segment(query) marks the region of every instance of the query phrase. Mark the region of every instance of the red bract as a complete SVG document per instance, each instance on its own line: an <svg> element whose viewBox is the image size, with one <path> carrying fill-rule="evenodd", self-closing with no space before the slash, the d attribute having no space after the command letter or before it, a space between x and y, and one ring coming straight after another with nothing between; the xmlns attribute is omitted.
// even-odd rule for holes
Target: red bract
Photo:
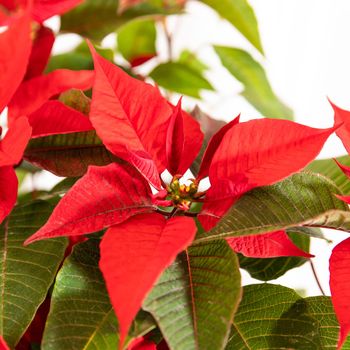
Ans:
<svg viewBox="0 0 350 350"><path fill-rule="evenodd" d="M0 350L10 350L8 346L4 340L2 336L0 336Z"/></svg>
<svg viewBox="0 0 350 350"><path fill-rule="evenodd" d="M350 112L346 110L342 109L337 106L332 102L329 100L330 103L334 111L334 119L336 124L343 124L336 132L337 136L339 137L348 153L350 153Z"/></svg>
<svg viewBox="0 0 350 350"><path fill-rule="evenodd" d="M143 337L139 337L139 338L134 339L130 345L129 344L128 350L157 350L157 349L156 345L152 342L148 340Z"/></svg>
<svg viewBox="0 0 350 350"><path fill-rule="evenodd" d="M173 262L178 254L188 246L194 238L196 231L196 224L191 218L183 217L175 217L167 220L160 214L154 213L140 215L130 219L122 224L111 228L105 233L100 246L101 254L100 267L106 281L108 291L119 321L120 341L120 349L121 349L132 321L139 309L143 300L163 270Z"/></svg>
<svg viewBox="0 0 350 350"><path fill-rule="evenodd" d="M350 296L350 285L349 281L350 273L349 269L350 263L350 237L336 246L333 250L330 260L330 286L332 297L332 301L340 326L340 334L337 349L341 349L342 344L344 343L350 331L350 306L349 302Z"/></svg>
<svg viewBox="0 0 350 350"><path fill-rule="evenodd" d="M197 122L181 110L180 103L176 108L169 104L154 87L132 78L116 66L99 56L92 48L96 72L90 118L92 123L103 142L112 153L123 160L120 164L114 164L104 167L90 167L88 173L80 179L62 199L47 222L40 230L27 240L26 244L41 239L60 236L80 235L108 228L102 240L100 266L105 278L110 297L119 321L121 335L120 342L121 347L131 323L141 304L160 274L175 258L177 254L192 242L196 229L195 221L185 215L193 216L199 213L187 214L193 202L204 201L204 208L200 218L207 227L211 227L239 197L252 188L274 183L301 169L317 156L328 136L336 129L316 129L283 120L256 120L239 124L237 118L213 136L203 159L198 178L189 185L181 184L179 180L195 158L201 146L202 136ZM233 248L249 255L265 257L287 255L310 256L293 245L284 232L280 231L261 236L241 237L229 241ZM211 184L209 191L201 194L198 190L198 182L208 174ZM166 185L159 175L167 168L174 175L172 182ZM156 205L174 206L171 212L162 211ZM154 197L151 193L150 183L160 190ZM211 217L213 222L206 222Z"/></svg>
<svg viewBox="0 0 350 350"><path fill-rule="evenodd" d="M94 48L90 45L94 59L96 75L93 91L90 119L98 134L106 146L112 153L134 165L158 190L161 186L159 175L167 166L166 143L166 137L170 119L174 108L162 97L157 89L150 85L132 78L119 68L97 54ZM192 161L200 149L201 143L203 137L198 125L193 122L187 114L183 114L184 125L191 124L191 134L187 133L183 137L185 144L191 144L192 148L187 149ZM196 139L195 143L188 139Z"/></svg>
<svg viewBox="0 0 350 350"><path fill-rule="evenodd" d="M68 11L74 7L80 4L84 0L32 0L33 5L32 9L30 13L32 19L40 23L53 16L62 14ZM14 11L18 8L25 7L29 1L27 0L0 0L0 4L8 10L10 11Z"/></svg>

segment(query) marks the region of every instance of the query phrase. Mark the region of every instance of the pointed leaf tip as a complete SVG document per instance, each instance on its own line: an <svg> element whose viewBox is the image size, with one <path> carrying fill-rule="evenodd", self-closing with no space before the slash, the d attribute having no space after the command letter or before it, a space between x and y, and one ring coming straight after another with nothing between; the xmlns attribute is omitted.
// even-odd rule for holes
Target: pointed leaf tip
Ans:
<svg viewBox="0 0 350 350"><path fill-rule="evenodd" d="M132 321L141 306L143 301L163 271L175 260L176 256L190 244L194 238L197 229L193 219L186 217L176 217L166 220L162 215L154 213L138 215L119 225L111 227L105 234L100 245L101 255L100 268L104 276L111 301L119 321L120 331L120 343L119 348L121 350Z"/></svg>

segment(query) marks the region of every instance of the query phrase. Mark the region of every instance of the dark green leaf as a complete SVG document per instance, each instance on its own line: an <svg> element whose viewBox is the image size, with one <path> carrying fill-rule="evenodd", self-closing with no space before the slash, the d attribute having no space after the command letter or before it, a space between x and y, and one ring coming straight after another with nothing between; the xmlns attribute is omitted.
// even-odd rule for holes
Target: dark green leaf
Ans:
<svg viewBox="0 0 350 350"><path fill-rule="evenodd" d="M63 134L41 137L31 140L24 154L24 158L35 165L51 172L59 176L75 177L84 175L89 165L106 165L114 161L119 160L109 152L105 147L94 131L86 132Z"/></svg>
<svg viewBox="0 0 350 350"><path fill-rule="evenodd" d="M288 107L276 96L271 87L263 67L246 51L236 48L219 46L215 46L215 50L225 68L238 80L244 85L244 90L241 94L260 112L266 117L288 119L293 119L293 114L289 107Z"/></svg>
<svg viewBox="0 0 350 350"><path fill-rule="evenodd" d="M118 0L85 0L81 5L65 14L61 18L61 32L72 32L91 39L98 41L102 40L106 35L113 32L119 27L132 19L140 16L178 13L180 9L176 6L167 8L163 5L163 1L159 1L149 0L137 6L131 8L119 15L117 14L118 6Z"/></svg>
<svg viewBox="0 0 350 350"><path fill-rule="evenodd" d="M110 303L103 277L98 267L99 257L99 240L93 239L75 246L73 252L65 262L57 277L52 296L51 307L44 334L42 345L42 350L55 350L78 349L93 350L91 349L116 350L119 341L117 320L113 309ZM153 321L145 313L141 313L133 325L130 333L133 338L146 333L155 327Z"/></svg>
<svg viewBox="0 0 350 350"><path fill-rule="evenodd" d="M274 185L254 189L241 197L216 226L210 231L204 233L197 237L197 242L206 241L215 239L240 236L270 232L297 226L321 227L334 228L347 231L350 231L350 212L347 205L343 202L334 196L340 193L339 189L329 180L321 175L304 172L295 174L284 180Z"/></svg>
<svg viewBox="0 0 350 350"><path fill-rule="evenodd" d="M66 239L52 239L34 243L27 247L23 247L23 242L43 225L51 213L53 208L50 204L43 201L37 201L29 204L17 206L0 227L1 235L0 249L1 253L0 266L1 270L0 279L1 292L0 303L0 333L12 349L17 343L31 322L39 306L43 302L54 279L58 268L63 258L67 243Z"/></svg>
<svg viewBox="0 0 350 350"><path fill-rule="evenodd" d="M136 19L127 23L118 30L117 41L118 50L127 61L134 65L140 64L144 60L154 57L156 54L156 33L155 21L151 19L144 19Z"/></svg>
<svg viewBox="0 0 350 350"><path fill-rule="evenodd" d="M309 170L316 173L320 173L330 179L338 186L342 193L346 194L350 194L350 180L342 171L336 163L332 157L331 159L327 159L317 160L313 161L307 168ZM343 165L350 166L350 157L346 155L345 156L335 158Z"/></svg>
<svg viewBox="0 0 350 350"><path fill-rule="evenodd" d="M238 264L235 254L223 240L188 248L187 252L179 255L177 259L163 274L143 304L143 308L151 313L156 320L165 339L172 350L190 350L199 349L204 350L223 349L225 345L235 309L240 299L241 291Z"/></svg>
<svg viewBox="0 0 350 350"><path fill-rule="evenodd" d="M263 53L263 49L261 44L257 21L253 10L249 4L247 0L201 0L202 2L211 7L222 17L230 22L234 26L262 53Z"/></svg>
<svg viewBox="0 0 350 350"><path fill-rule="evenodd" d="M276 279L284 274L291 269L298 267L304 264L308 259L301 257L290 257L268 258L249 258L239 254L240 267L248 271L253 278L264 281ZM317 229L305 228L302 227L298 228L292 228L286 231L296 246L309 253L310 240L311 232Z"/></svg>
<svg viewBox="0 0 350 350"><path fill-rule="evenodd" d="M236 314L227 350L247 350L256 349L263 350L280 349L313 350L336 349L339 327L329 297L313 297L303 299L291 289L277 285L265 284L246 286L243 291L243 298ZM343 349L350 349L348 340Z"/></svg>
<svg viewBox="0 0 350 350"><path fill-rule="evenodd" d="M169 62L158 65L150 74L150 77L160 86L168 90L193 97L200 98L200 90L214 90L212 86L198 71L183 63L175 62Z"/></svg>

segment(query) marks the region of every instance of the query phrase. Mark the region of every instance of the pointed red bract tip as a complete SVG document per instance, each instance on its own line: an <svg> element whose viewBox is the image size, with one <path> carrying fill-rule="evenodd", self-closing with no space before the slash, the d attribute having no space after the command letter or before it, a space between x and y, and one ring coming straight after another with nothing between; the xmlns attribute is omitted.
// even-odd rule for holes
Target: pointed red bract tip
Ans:
<svg viewBox="0 0 350 350"><path fill-rule="evenodd" d="M337 164L339 167L343 172L346 176L350 178L350 167L344 165L338 162L337 159L334 158L334 160Z"/></svg>
<svg viewBox="0 0 350 350"><path fill-rule="evenodd" d="M227 239L227 241L230 246L235 252L239 252L248 257L259 258L270 258L286 256L295 256L309 258L314 257L314 255L307 253L295 245L288 236L284 230L274 232L256 235Z"/></svg>
<svg viewBox="0 0 350 350"><path fill-rule="evenodd" d="M10 350L10 349L5 341L1 335L0 337L0 350Z"/></svg>
<svg viewBox="0 0 350 350"><path fill-rule="evenodd" d="M103 237L100 246L101 257L100 262L100 268L105 279L109 296L118 319L120 336L119 349L122 349L132 321L141 307L142 303L161 274L175 259L178 254L185 249L193 241L197 228L193 219L186 217L175 217L167 220L162 215L155 213L151 214L143 214L136 216L121 224L110 228Z"/></svg>
<svg viewBox="0 0 350 350"><path fill-rule="evenodd" d="M184 127L182 111L181 105L182 97L181 97L171 116L167 132L166 141L167 168L167 170L173 175L178 174L179 168L183 154L184 148Z"/></svg>

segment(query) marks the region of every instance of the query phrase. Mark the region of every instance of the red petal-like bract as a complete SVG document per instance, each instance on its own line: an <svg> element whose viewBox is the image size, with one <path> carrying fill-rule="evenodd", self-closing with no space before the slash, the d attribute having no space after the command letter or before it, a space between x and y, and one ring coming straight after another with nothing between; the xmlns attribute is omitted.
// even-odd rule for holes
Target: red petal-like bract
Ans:
<svg viewBox="0 0 350 350"><path fill-rule="evenodd" d="M76 110L71 108L56 100L52 100L45 103L36 111L28 116L29 122L33 128L32 137L39 137L53 134L79 132L93 130L93 127L88 117Z"/></svg>
<svg viewBox="0 0 350 350"><path fill-rule="evenodd" d="M290 239L284 230L264 234L233 238L227 239L227 242L234 251L242 254L248 257L259 258L269 258L285 256L297 256L309 258L314 256L305 252L296 246Z"/></svg>
<svg viewBox="0 0 350 350"><path fill-rule="evenodd" d="M0 189L1 187L0 196L0 224L4 219L11 211L16 202L17 197L18 183L17 177L13 167L9 166L0 167Z"/></svg>
<svg viewBox="0 0 350 350"><path fill-rule="evenodd" d="M330 103L334 111L334 124L337 125L343 123L343 125L339 128L336 131L337 136L339 137L348 153L350 153L350 111L345 110L340 108L333 103L329 100Z"/></svg>
<svg viewBox="0 0 350 350"><path fill-rule="evenodd" d="M98 134L106 146L112 153L125 160L133 163L133 157L130 157L130 152L140 155L146 159L153 159L160 174L166 168L166 158L165 149L167 129L172 110L167 102L154 87L131 77L121 69L97 54L90 43L91 52L93 56L96 74L91 107L90 118ZM153 178L149 174L143 173L146 178ZM154 173L154 169L149 169L150 174ZM157 184L152 183L160 188L159 179ZM149 165L143 168L148 169ZM149 157L144 156L149 153Z"/></svg>
<svg viewBox="0 0 350 350"><path fill-rule="evenodd" d="M6 107L14 93L15 93L25 74L31 50L32 42L30 36L30 18L27 12L12 22L8 29L4 32L0 34L0 75L1 79L0 90L0 112Z"/></svg>
<svg viewBox="0 0 350 350"><path fill-rule="evenodd" d="M199 217L203 227L207 230L213 227L216 223L242 194L253 188L272 184L302 169L317 156L326 140L334 131L336 127L325 129L316 129L285 120L261 119L237 124L227 131L213 157L209 171L211 186L206 197L208 202L204 204L202 212Z"/></svg>
<svg viewBox="0 0 350 350"><path fill-rule="evenodd" d="M90 46L94 60L96 75L92 100L90 118L99 136L110 151L117 156L131 163L140 170L143 174L155 187L160 188L159 177L155 178L156 168L158 173L162 173L167 166L166 147L166 139L169 122L174 109L161 95L157 88L131 77L120 68L98 55L91 44ZM183 111L185 139L184 156L179 170L190 165L199 151L203 137L197 122ZM146 160L142 166L142 158ZM154 160L153 168L150 160Z"/></svg>
<svg viewBox="0 0 350 350"><path fill-rule="evenodd" d="M120 349L121 349L130 326L143 301L162 272L173 262L177 255L191 243L196 233L196 226L193 219L186 217L175 217L167 220L162 215L154 213L138 215L119 225L111 228L105 233L100 246L101 255L100 268L104 276L111 301L119 321L120 339Z"/></svg>
<svg viewBox="0 0 350 350"><path fill-rule="evenodd" d="M205 152L201 163L199 172L197 178L199 180L207 176L208 176L210 165L212 161L213 157L223 138L226 133L234 126L239 123L239 120L240 116L237 116L236 118L221 128L218 132L213 135L209 142Z"/></svg>
<svg viewBox="0 0 350 350"><path fill-rule="evenodd" d="M47 100L56 95L72 88L86 90L92 87L95 72L86 70L78 71L63 69L58 69L46 75L39 76L24 82L19 88L9 104L9 117L11 122L16 118L20 116L26 116L32 113L42 106Z"/></svg>
<svg viewBox="0 0 350 350"><path fill-rule="evenodd" d="M53 31L51 29L44 26L40 26L35 35L36 35L34 40L32 49L25 78L27 80L42 74L46 66L49 59L52 48L55 38Z"/></svg>
<svg viewBox="0 0 350 350"><path fill-rule="evenodd" d="M60 15L79 5L84 0L34 0L34 4L32 14L33 19L40 23L49 18L55 15Z"/></svg>
<svg viewBox="0 0 350 350"><path fill-rule="evenodd" d="M350 237L340 243L333 249L330 261L330 287L332 296L332 300L335 312L340 325L340 334L337 349L340 349L350 331L350 302L349 304L350 296Z"/></svg>
<svg viewBox="0 0 350 350"><path fill-rule="evenodd" d="M54 210L50 218L44 226L26 241L26 244L42 239L60 236L80 235L95 232L110 226L123 222L133 215L146 212L150 212L154 210L151 199L152 194L149 185L137 171L129 165L124 164L122 165L114 163L107 166L101 167L91 166L88 171L70 190L61 200Z"/></svg>
<svg viewBox="0 0 350 350"><path fill-rule="evenodd" d="M156 346L153 342L149 340L144 337L141 337L134 339L130 345L129 344L128 350L157 350Z"/></svg>
<svg viewBox="0 0 350 350"><path fill-rule="evenodd" d="M184 149L184 128L182 111L181 106L181 98L175 108L171 117L167 132L166 141L167 170L173 175L178 174L179 168L181 161Z"/></svg>
<svg viewBox="0 0 350 350"><path fill-rule="evenodd" d="M2 336L0 336L0 350L10 350L10 349L6 343Z"/></svg>
<svg viewBox="0 0 350 350"><path fill-rule="evenodd" d="M0 141L0 167L4 166L15 165L19 163L23 156L23 153L27 145L32 133L32 129L26 117L21 117L14 121L14 122L8 130L3 140Z"/></svg>
<svg viewBox="0 0 350 350"><path fill-rule="evenodd" d="M33 7L31 13L31 18L40 23L49 18L56 15L60 15L68 11L74 7L80 4L83 0L33 0ZM9 10L14 11L18 5L18 7L25 7L29 0L0 0L0 4Z"/></svg>
<svg viewBox="0 0 350 350"><path fill-rule="evenodd" d="M289 175L298 171L303 168L318 155L328 137L335 131L335 127L327 129L316 129L286 120L260 119L238 124L231 128L225 135L213 158L209 173L211 184L224 179L234 181L238 178L245 178L245 183L246 191L255 187L269 185L281 180ZM239 192L232 194L236 195L242 192L242 188L238 188Z"/></svg>

